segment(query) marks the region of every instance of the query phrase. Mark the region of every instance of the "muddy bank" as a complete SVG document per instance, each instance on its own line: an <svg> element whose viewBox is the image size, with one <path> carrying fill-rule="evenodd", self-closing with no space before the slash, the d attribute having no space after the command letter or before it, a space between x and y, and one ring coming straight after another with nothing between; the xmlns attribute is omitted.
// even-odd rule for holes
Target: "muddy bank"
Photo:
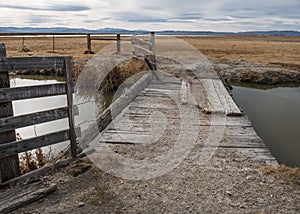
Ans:
<svg viewBox="0 0 300 214"><path fill-rule="evenodd" d="M227 79L232 82L243 82L260 84L273 85L277 84L294 83L300 83L300 67L294 66L289 66L269 64L256 64L243 61L221 60L213 60L213 65L219 76Z"/></svg>

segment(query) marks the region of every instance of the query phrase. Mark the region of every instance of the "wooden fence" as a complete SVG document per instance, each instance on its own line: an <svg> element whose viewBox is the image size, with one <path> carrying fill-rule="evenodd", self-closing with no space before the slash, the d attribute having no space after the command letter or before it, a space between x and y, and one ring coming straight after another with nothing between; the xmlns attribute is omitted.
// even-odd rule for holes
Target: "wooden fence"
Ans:
<svg viewBox="0 0 300 214"><path fill-rule="evenodd" d="M115 38L111 38L111 34L115 34L116 33L44 33L40 32L42 33L0 33L0 37L3 36L9 36L7 37L14 36L23 36L22 44L24 47L25 41L25 36L51 36L52 38L52 52L55 53L55 40L56 36L85 36L86 34L87 42L87 50L84 51L85 54L93 54L92 47L92 40L98 40L113 41L117 41L117 53L121 53L121 34L116 34Z"/></svg>
<svg viewBox="0 0 300 214"><path fill-rule="evenodd" d="M150 69L157 80L159 80L159 77L156 71L157 70L155 52L155 33L153 32L151 32L149 37L149 34L135 35L133 35L131 39L131 43L132 47L133 55L137 57L142 57L145 61L147 65Z"/></svg>
<svg viewBox="0 0 300 214"><path fill-rule="evenodd" d="M131 39L132 47L133 51L133 55L138 57L143 56L154 56L155 54L155 33L153 32L151 32L150 36L146 34L144 35L133 35Z"/></svg>
<svg viewBox="0 0 300 214"><path fill-rule="evenodd" d="M119 34L118 33L116 38L111 38L95 37L96 36L92 37L91 38L91 34L87 34L87 50L84 52L87 54L93 54L94 52L92 50L92 45L91 41L94 40L108 40L117 41L117 52L118 54L121 53L121 35Z"/></svg>
<svg viewBox="0 0 300 214"><path fill-rule="evenodd" d="M2 182L18 176L20 173L18 157L18 153L54 144L65 141L70 140L71 150L72 157L76 157L77 153L76 142L76 137L74 125L74 115L78 113L75 107L73 110L72 88L73 82L71 73L71 69L73 65L73 61L72 57L6 57L6 52L4 44L0 44L0 49L0 133L0 170ZM50 69L62 69L66 74L66 82L62 83L47 85L30 86L10 88L8 71L33 69L31 70ZM67 107L54 109L18 116L13 116L12 101L51 96L55 96L59 95L67 95ZM69 129L64 130L20 141L16 141L15 133L15 129L56 120L62 119L68 117L69 125Z"/></svg>

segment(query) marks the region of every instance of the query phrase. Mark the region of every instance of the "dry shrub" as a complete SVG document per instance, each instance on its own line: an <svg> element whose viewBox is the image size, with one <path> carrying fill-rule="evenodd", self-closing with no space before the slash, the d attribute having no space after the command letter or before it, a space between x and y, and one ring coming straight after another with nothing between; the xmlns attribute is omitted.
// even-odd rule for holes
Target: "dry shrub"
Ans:
<svg viewBox="0 0 300 214"><path fill-rule="evenodd" d="M100 87L101 92L107 93L111 93L116 91L121 84L129 77L142 71L146 71L150 69L146 65L145 61L137 58L132 58L128 60L113 68L113 69L106 77L102 83Z"/></svg>
<svg viewBox="0 0 300 214"><path fill-rule="evenodd" d="M27 151L21 154L19 157L20 166L21 174L25 174L32 171L42 167L46 164L47 160L46 156L43 153L42 149L40 148L39 148L34 151L36 152L31 151Z"/></svg>
<svg viewBox="0 0 300 214"><path fill-rule="evenodd" d="M293 167L288 167L284 165L280 165L276 166L266 166L259 169L265 174L274 176L276 179L277 180L281 180L285 183L291 185L289 184L293 184L300 187L300 168L296 167L292 168Z"/></svg>
<svg viewBox="0 0 300 214"><path fill-rule="evenodd" d="M19 156L19 161L21 174L25 174L32 171L37 169L45 165L46 161L46 157L43 153L42 149L40 148L39 148L34 151L36 152L31 151L27 151L23 153ZM22 138L18 132L16 135L16 140L18 141L22 140Z"/></svg>
<svg viewBox="0 0 300 214"><path fill-rule="evenodd" d="M22 44L20 48L20 52L28 52L31 50L24 44Z"/></svg>

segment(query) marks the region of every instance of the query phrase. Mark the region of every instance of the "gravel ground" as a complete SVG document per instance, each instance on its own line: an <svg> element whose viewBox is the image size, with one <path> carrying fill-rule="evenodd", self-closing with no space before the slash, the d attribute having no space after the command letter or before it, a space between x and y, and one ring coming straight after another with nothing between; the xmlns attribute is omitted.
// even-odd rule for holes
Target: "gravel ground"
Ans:
<svg viewBox="0 0 300 214"><path fill-rule="evenodd" d="M79 160L71 165L41 179L47 182L56 183L59 187L55 192L40 200L15 211L14 213L300 213L300 195L299 170L297 177L289 181L284 177L278 177L276 173L276 166L274 171L267 174L267 170L260 168L261 163L247 163L247 167L243 167L246 159L240 152L230 152L231 162L226 162L222 165L216 166L211 165L201 166L193 162L193 154L178 167L169 173L154 179L139 181L126 180L109 175L97 168L86 158ZM216 158L222 158L229 155L221 151L216 153Z"/></svg>

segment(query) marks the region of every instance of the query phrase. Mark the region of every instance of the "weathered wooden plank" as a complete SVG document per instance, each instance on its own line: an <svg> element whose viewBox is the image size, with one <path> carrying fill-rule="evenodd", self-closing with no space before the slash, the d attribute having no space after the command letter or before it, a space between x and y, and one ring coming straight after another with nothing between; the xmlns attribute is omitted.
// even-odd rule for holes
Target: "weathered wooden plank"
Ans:
<svg viewBox="0 0 300 214"><path fill-rule="evenodd" d="M147 73L140 77L140 78L135 84L130 87L126 93L121 96L116 100L97 118L97 122L90 125L88 129L87 130L83 132L82 136L79 140L79 145L83 148L85 148L88 144L90 142L98 135L98 133L103 131L112 121L116 116L120 114L123 110L127 106L137 97L139 93L145 89L151 82L153 78L153 76L149 73Z"/></svg>
<svg viewBox="0 0 300 214"><path fill-rule="evenodd" d="M0 147L0 158L3 158L18 154L19 153L38 148L51 145L58 143L69 140L69 129L66 130L60 131L40 136L20 141L16 141L8 143L1 144Z"/></svg>
<svg viewBox="0 0 300 214"><path fill-rule="evenodd" d="M94 37L89 38L92 40L104 40L111 41L115 41L118 39L112 38L108 38Z"/></svg>
<svg viewBox="0 0 300 214"><path fill-rule="evenodd" d="M184 80L183 79L182 84L180 90L180 92L181 104L186 105L188 102L188 94L190 90L190 87L188 82Z"/></svg>
<svg viewBox="0 0 300 214"><path fill-rule="evenodd" d="M150 35L150 43L151 43L150 47L150 51L152 51L155 56L155 32L151 32Z"/></svg>
<svg viewBox="0 0 300 214"><path fill-rule="evenodd" d="M141 56L152 55L155 54L151 51L147 49L136 45L132 45L134 51L134 55L137 56Z"/></svg>
<svg viewBox="0 0 300 214"><path fill-rule="evenodd" d="M63 108L53 109L45 111L38 112L30 114L23 115L17 116L13 116L2 118L0 118L0 133L3 132L20 128L33 125L47 122L61 119L69 117L68 116L68 109L69 108L65 107ZM78 108L79 107L75 106L73 107L74 111L73 114L79 115L78 114Z"/></svg>
<svg viewBox="0 0 300 214"><path fill-rule="evenodd" d="M15 210L39 199L55 191L56 189L56 184L51 184L46 186L45 184L41 182L36 182L38 183L33 183L13 189L0 195L0 213L9 213Z"/></svg>
<svg viewBox="0 0 300 214"><path fill-rule="evenodd" d="M134 45L148 45L150 48L150 45L152 45L151 41L148 41L140 38L134 37L132 37L132 40L131 40Z"/></svg>
<svg viewBox="0 0 300 214"><path fill-rule="evenodd" d="M120 54L121 52L121 35L119 34L117 34L117 53Z"/></svg>
<svg viewBox="0 0 300 214"><path fill-rule="evenodd" d="M69 127L69 135L71 151L71 154L73 158L76 158L77 154L76 135L74 122L73 107L73 99L72 88L73 80L71 70L71 59L69 58L65 58L65 67L67 80L66 84L67 100L67 108Z"/></svg>
<svg viewBox="0 0 300 214"><path fill-rule="evenodd" d="M40 168L22 175L18 177L11 179L5 182L0 184L0 188L4 188L10 186L14 186L14 185L26 182L28 183L29 181L36 180L41 177L51 173L54 170L64 167L68 165L72 162L78 159L74 158L70 158L62 160L59 160L59 156L58 155L55 159L46 165ZM92 149L87 152L83 153L82 153L76 157L79 159L85 157L89 154L95 151ZM1 202L1 198L0 200Z"/></svg>
<svg viewBox="0 0 300 214"><path fill-rule="evenodd" d="M13 156L9 157L0 160L0 173L1 181L3 182L10 179L20 175L20 173L19 160L18 155L11 155ZM5 103L0 103L0 118L4 117L13 116L13 111L12 102L3 102ZM14 130L9 131L0 133L0 144L5 143L16 140L16 135ZM5 72L0 72L0 89L3 88L10 87L10 84L9 75L7 71ZM6 57L6 51L5 44L0 43L0 57Z"/></svg>
<svg viewBox="0 0 300 214"><path fill-rule="evenodd" d="M33 86L29 86L10 88L0 88L0 103L5 102L10 102L8 101L27 99L40 97L53 96L66 94L66 83L58 83L56 84L43 85Z"/></svg>
<svg viewBox="0 0 300 214"><path fill-rule="evenodd" d="M226 115L231 116L242 115L242 114L240 110L235 103L232 98L228 93L221 80L217 79L201 79L201 81L206 91L207 95L208 106L204 109L206 112L211 113L226 113Z"/></svg>
<svg viewBox="0 0 300 214"><path fill-rule="evenodd" d="M1 72L6 71L27 70L31 70L50 69L64 69L65 58L69 58L71 61L71 57L56 57L48 56L46 57L4 57L0 58L0 70Z"/></svg>

